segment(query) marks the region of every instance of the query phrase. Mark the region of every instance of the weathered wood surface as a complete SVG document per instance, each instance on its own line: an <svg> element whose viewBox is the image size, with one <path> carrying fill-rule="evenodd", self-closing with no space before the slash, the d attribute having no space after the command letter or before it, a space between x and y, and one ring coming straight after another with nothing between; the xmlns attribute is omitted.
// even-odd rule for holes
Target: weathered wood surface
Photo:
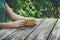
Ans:
<svg viewBox="0 0 60 40"><path fill-rule="evenodd" d="M56 19L46 19L37 29L36 28L34 32L30 34L31 35L24 40L46 40L46 39L50 32L56 21ZM35 34L35 35L34 36L34 34Z"/></svg>
<svg viewBox="0 0 60 40"><path fill-rule="evenodd" d="M35 19L37 20L36 24L38 25L31 27L24 27L17 29L4 29L0 30L0 40L60 40L60 19L56 20L58 19Z"/></svg>
<svg viewBox="0 0 60 40"><path fill-rule="evenodd" d="M2 40L23 40L31 34L42 22L44 19L38 19L36 24L38 24L36 26L32 27L24 27L16 31L4 39Z"/></svg>
<svg viewBox="0 0 60 40"><path fill-rule="evenodd" d="M55 27L52 32L48 39L49 40L60 40L60 19L58 19L58 20Z"/></svg>
<svg viewBox="0 0 60 40"><path fill-rule="evenodd" d="M5 37L17 30L18 29L1 29L0 32L0 40L4 39Z"/></svg>
<svg viewBox="0 0 60 40"><path fill-rule="evenodd" d="M50 35L50 33L53 29L54 28L57 21L58 20L54 20L50 21L50 23L46 25L44 29L43 28L42 33L41 31L36 39L37 40L47 40L49 35Z"/></svg>

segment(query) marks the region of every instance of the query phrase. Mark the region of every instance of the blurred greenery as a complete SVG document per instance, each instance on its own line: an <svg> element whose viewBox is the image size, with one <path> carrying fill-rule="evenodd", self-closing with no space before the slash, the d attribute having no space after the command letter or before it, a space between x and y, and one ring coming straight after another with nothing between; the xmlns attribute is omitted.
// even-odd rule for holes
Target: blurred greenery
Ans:
<svg viewBox="0 0 60 40"><path fill-rule="evenodd" d="M40 18L60 18L60 11L59 13L60 9L60 5L59 7L60 3L60 0L6 0L6 1L15 13L21 15L25 17L29 17ZM57 5L57 3L58 3L58 4ZM58 11L58 9L59 9L59 10Z"/></svg>

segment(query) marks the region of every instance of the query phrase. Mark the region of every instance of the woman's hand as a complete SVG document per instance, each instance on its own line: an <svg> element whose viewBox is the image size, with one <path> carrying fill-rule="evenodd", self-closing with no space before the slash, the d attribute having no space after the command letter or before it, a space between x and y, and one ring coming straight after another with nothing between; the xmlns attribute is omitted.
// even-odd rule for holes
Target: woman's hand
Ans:
<svg viewBox="0 0 60 40"><path fill-rule="evenodd" d="M10 28L19 28L23 26L24 26L25 20L20 20L10 23L11 24Z"/></svg>
<svg viewBox="0 0 60 40"><path fill-rule="evenodd" d="M4 28L19 28L23 26L24 26L25 22L25 20L16 20L18 21L11 22L7 23L9 22L3 23L5 22L1 23L0 22L0 26Z"/></svg>

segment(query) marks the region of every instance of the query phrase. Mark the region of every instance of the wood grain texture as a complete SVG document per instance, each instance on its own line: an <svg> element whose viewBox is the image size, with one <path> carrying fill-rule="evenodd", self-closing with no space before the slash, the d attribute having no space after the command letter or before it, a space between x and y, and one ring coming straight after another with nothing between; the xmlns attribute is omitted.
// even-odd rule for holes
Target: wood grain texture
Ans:
<svg viewBox="0 0 60 40"><path fill-rule="evenodd" d="M28 37L24 40L46 40L46 39L48 36L50 32L56 21L56 19L46 19L40 26L39 25L37 29L35 29L35 31L30 34L29 37Z"/></svg>
<svg viewBox="0 0 60 40"><path fill-rule="evenodd" d="M37 25L33 27L23 27L13 33L7 37L2 40L23 40L31 34L42 22L44 19L37 19L36 25L37 23Z"/></svg>
<svg viewBox="0 0 60 40"><path fill-rule="evenodd" d="M48 40L60 40L60 19L58 19L58 21L56 25L51 34L52 35L50 35Z"/></svg>
<svg viewBox="0 0 60 40"><path fill-rule="evenodd" d="M12 33L16 30L18 29L1 29L0 32L0 40L4 39L6 37Z"/></svg>

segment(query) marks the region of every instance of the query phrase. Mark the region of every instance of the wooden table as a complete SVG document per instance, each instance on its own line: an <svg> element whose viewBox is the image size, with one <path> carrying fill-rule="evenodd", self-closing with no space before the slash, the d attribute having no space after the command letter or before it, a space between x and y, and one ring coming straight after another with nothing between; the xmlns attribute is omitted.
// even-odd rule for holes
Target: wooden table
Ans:
<svg viewBox="0 0 60 40"><path fill-rule="evenodd" d="M24 27L17 29L1 29L0 32L0 40L60 40L60 19L36 19L36 26L30 27Z"/></svg>

